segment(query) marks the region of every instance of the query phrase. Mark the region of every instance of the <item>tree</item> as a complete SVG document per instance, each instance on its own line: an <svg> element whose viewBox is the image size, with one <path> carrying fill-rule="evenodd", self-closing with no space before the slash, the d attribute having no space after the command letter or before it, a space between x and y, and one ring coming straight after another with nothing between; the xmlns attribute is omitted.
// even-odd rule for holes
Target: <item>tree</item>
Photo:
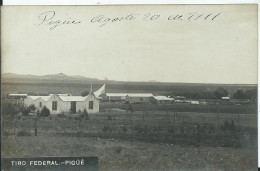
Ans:
<svg viewBox="0 0 260 171"><path fill-rule="evenodd" d="M50 110L45 106L44 106L41 112L40 116L42 116L46 117L50 115Z"/></svg>
<svg viewBox="0 0 260 171"><path fill-rule="evenodd" d="M16 105L10 102L5 99L4 98L2 105L2 116L5 122L2 123L8 122L6 123L8 124L12 124L13 122L14 128L13 130L15 135L16 130L16 124L20 118L21 117L17 115L19 111ZM2 127L4 128L4 124Z"/></svg>
<svg viewBox="0 0 260 171"><path fill-rule="evenodd" d="M29 112L35 112L36 108L34 104L31 104L28 108Z"/></svg>
<svg viewBox="0 0 260 171"><path fill-rule="evenodd" d="M233 96L233 97L237 99L247 99L247 95L245 94L243 90L237 90L236 94L235 92Z"/></svg>
<svg viewBox="0 0 260 171"><path fill-rule="evenodd" d="M4 102L3 100L2 107L2 115L5 116L13 116L17 114L18 112L17 108L16 107L13 103L9 102Z"/></svg>
<svg viewBox="0 0 260 171"><path fill-rule="evenodd" d="M225 89L221 87L217 88L214 92L214 96L215 94L216 98L221 99L221 97L225 97L228 96L228 91Z"/></svg>
<svg viewBox="0 0 260 171"><path fill-rule="evenodd" d="M24 116L28 116L30 112L29 108L25 107L24 107L21 112L22 112L23 117Z"/></svg>
<svg viewBox="0 0 260 171"><path fill-rule="evenodd" d="M85 96L89 95L90 91L85 91L81 93L81 96Z"/></svg>
<svg viewBox="0 0 260 171"><path fill-rule="evenodd" d="M249 90L245 91L245 93L248 99L249 99L255 102L257 99L257 89L251 89L253 90Z"/></svg>

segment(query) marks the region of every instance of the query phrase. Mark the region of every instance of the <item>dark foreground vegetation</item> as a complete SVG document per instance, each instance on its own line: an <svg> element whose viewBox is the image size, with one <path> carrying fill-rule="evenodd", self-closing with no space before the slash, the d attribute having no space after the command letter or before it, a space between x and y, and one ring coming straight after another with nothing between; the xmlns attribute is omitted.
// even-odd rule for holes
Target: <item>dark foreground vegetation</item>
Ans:
<svg viewBox="0 0 260 171"><path fill-rule="evenodd" d="M3 134L4 138L3 147L3 154L6 156L15 156L32 157L36 155L60 156L73 155L100 155L100 166L101 170L132 170L128 168L136 170L164 170L181 169L204 170L214 169L243 170L254 170L257 162L257 139L256 114L201 113L185 112L174 112L156 111L152 112L138 111L131 112L117 111L119 109L113 109L94 115L90 115L82 121L80 114L58 115L51 115L47 117L39 117L37 128L38 133L35 137L35 113L28 116L20 116L17 120L7 119L3 121ZM163 159L164 163L158 162ZM212 158L207 159L205 155ZM43 149L48 149L48 153ZM149 160L153 162L149 164ZM193 164L189 163L193 160ZM28 146L33 146L33 149Z"/></svg>

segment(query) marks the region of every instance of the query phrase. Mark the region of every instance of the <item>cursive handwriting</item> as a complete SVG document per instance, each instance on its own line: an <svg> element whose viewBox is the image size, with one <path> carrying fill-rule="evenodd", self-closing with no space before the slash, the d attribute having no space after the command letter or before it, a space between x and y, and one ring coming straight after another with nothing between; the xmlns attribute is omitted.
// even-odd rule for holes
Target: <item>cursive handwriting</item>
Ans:
<svg viewBox="0 0 260 171"><path fill-rule="evenodd" d="M125 21L141 20L147 22L151 22L157 20L165 20L170 22L171 21L186 21L190 22L195 21L213 21L217 19L221 14L222 13L205 13L191 12L193 13L176 14L165 16L163 16L159 14L153 14L149 13L141 14L129 14L124 16L116 17L110 17L103 15L99 15L94 17L89 21L92 23L98 23L100 27L102 27L106 25L108 23L113 23Z"/></svg>
<svg viewBox="0 0 260 171"><path fill-rule="evenodd" d="M90 19L90 23L96 24L100 27L102 27L108 24L108 23L129 22L137 21L137 20L149 23L150 22L158 21L177 22L195 22L199 21L204 22L212 22L216 20L220 17L222 13L221 12L209 13L189 12L191 13L178 13L166 15L157 14L149 13L132 13L120 16L112 16L114 17L103 15L97 15ZM49 26L50 31L51 31L60 26L65 25L76 25L82 23L82 21L77 20L73 19L70 17L66 17L66 19L58 19L55 11L47 11L38 15L37 20L36 26L40 26L42 25Z"/></svg>
<svg viewBox="0 0 260 171"><path fill-rule="evenodd" d="M64 19L65 20L60 19L56 19L55 16L56 15L55 11L47 11L42 13L37 17L37 18L39 22L40 23L35 24L36 26L45 25L49 26L51 31L55 29L57 27L63 25L74 25L82 23L81 21L72 20L71 17Z"/></svg>

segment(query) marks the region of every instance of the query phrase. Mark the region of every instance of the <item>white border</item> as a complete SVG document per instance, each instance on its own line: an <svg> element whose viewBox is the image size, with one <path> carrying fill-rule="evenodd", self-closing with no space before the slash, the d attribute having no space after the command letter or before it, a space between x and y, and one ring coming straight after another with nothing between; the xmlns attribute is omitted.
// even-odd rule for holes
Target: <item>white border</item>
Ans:
<svg viewBox="0 0 260 171"><path fill-rule="evenodd" d="M130 4L259 4L260 0L3 0L3 5L111 5Z"/></svg>
<svg viewBox="0 0 260 171"><path fill-rule="evenodd" d="M24 0L3 0L3 5L116 5L137 4L256 4L260 5L260 0L75 0ZM258 117L258 167L260 167L260 143L259 139L260 135L260 117ZM260 16L259 7L258 10L258 49L260 49L259 41L260 25L259 26L260 20ZM258 72L258 100L260 96L259 88L260 78L259 69ZM258 52L258 68L260 67L260 63L259 54ZM260 114L260 105L258 102L258 114Z"/></svg>

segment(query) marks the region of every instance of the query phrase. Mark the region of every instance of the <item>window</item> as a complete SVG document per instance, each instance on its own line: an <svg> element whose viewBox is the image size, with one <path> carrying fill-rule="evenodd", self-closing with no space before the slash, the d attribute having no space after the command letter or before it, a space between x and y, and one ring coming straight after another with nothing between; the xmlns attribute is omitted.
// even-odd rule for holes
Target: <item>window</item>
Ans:
<svg viewBox="0 0 260 171"><path fill-rule="evenodd" d="M42 107L42 102L39 102L39 107Z"/></svg>
<svg viewBox="0 0 260 171"><path fill-rule="evenodd" d="M55 110L56 112L57 108L57 101L53 101L52 104L52 110Z"/></svg>
<svg viewBox="0 0 260 171"><path fill-rule="evenodd" d="M89 109L93 109L93 101L89 101Z"/></svg>

